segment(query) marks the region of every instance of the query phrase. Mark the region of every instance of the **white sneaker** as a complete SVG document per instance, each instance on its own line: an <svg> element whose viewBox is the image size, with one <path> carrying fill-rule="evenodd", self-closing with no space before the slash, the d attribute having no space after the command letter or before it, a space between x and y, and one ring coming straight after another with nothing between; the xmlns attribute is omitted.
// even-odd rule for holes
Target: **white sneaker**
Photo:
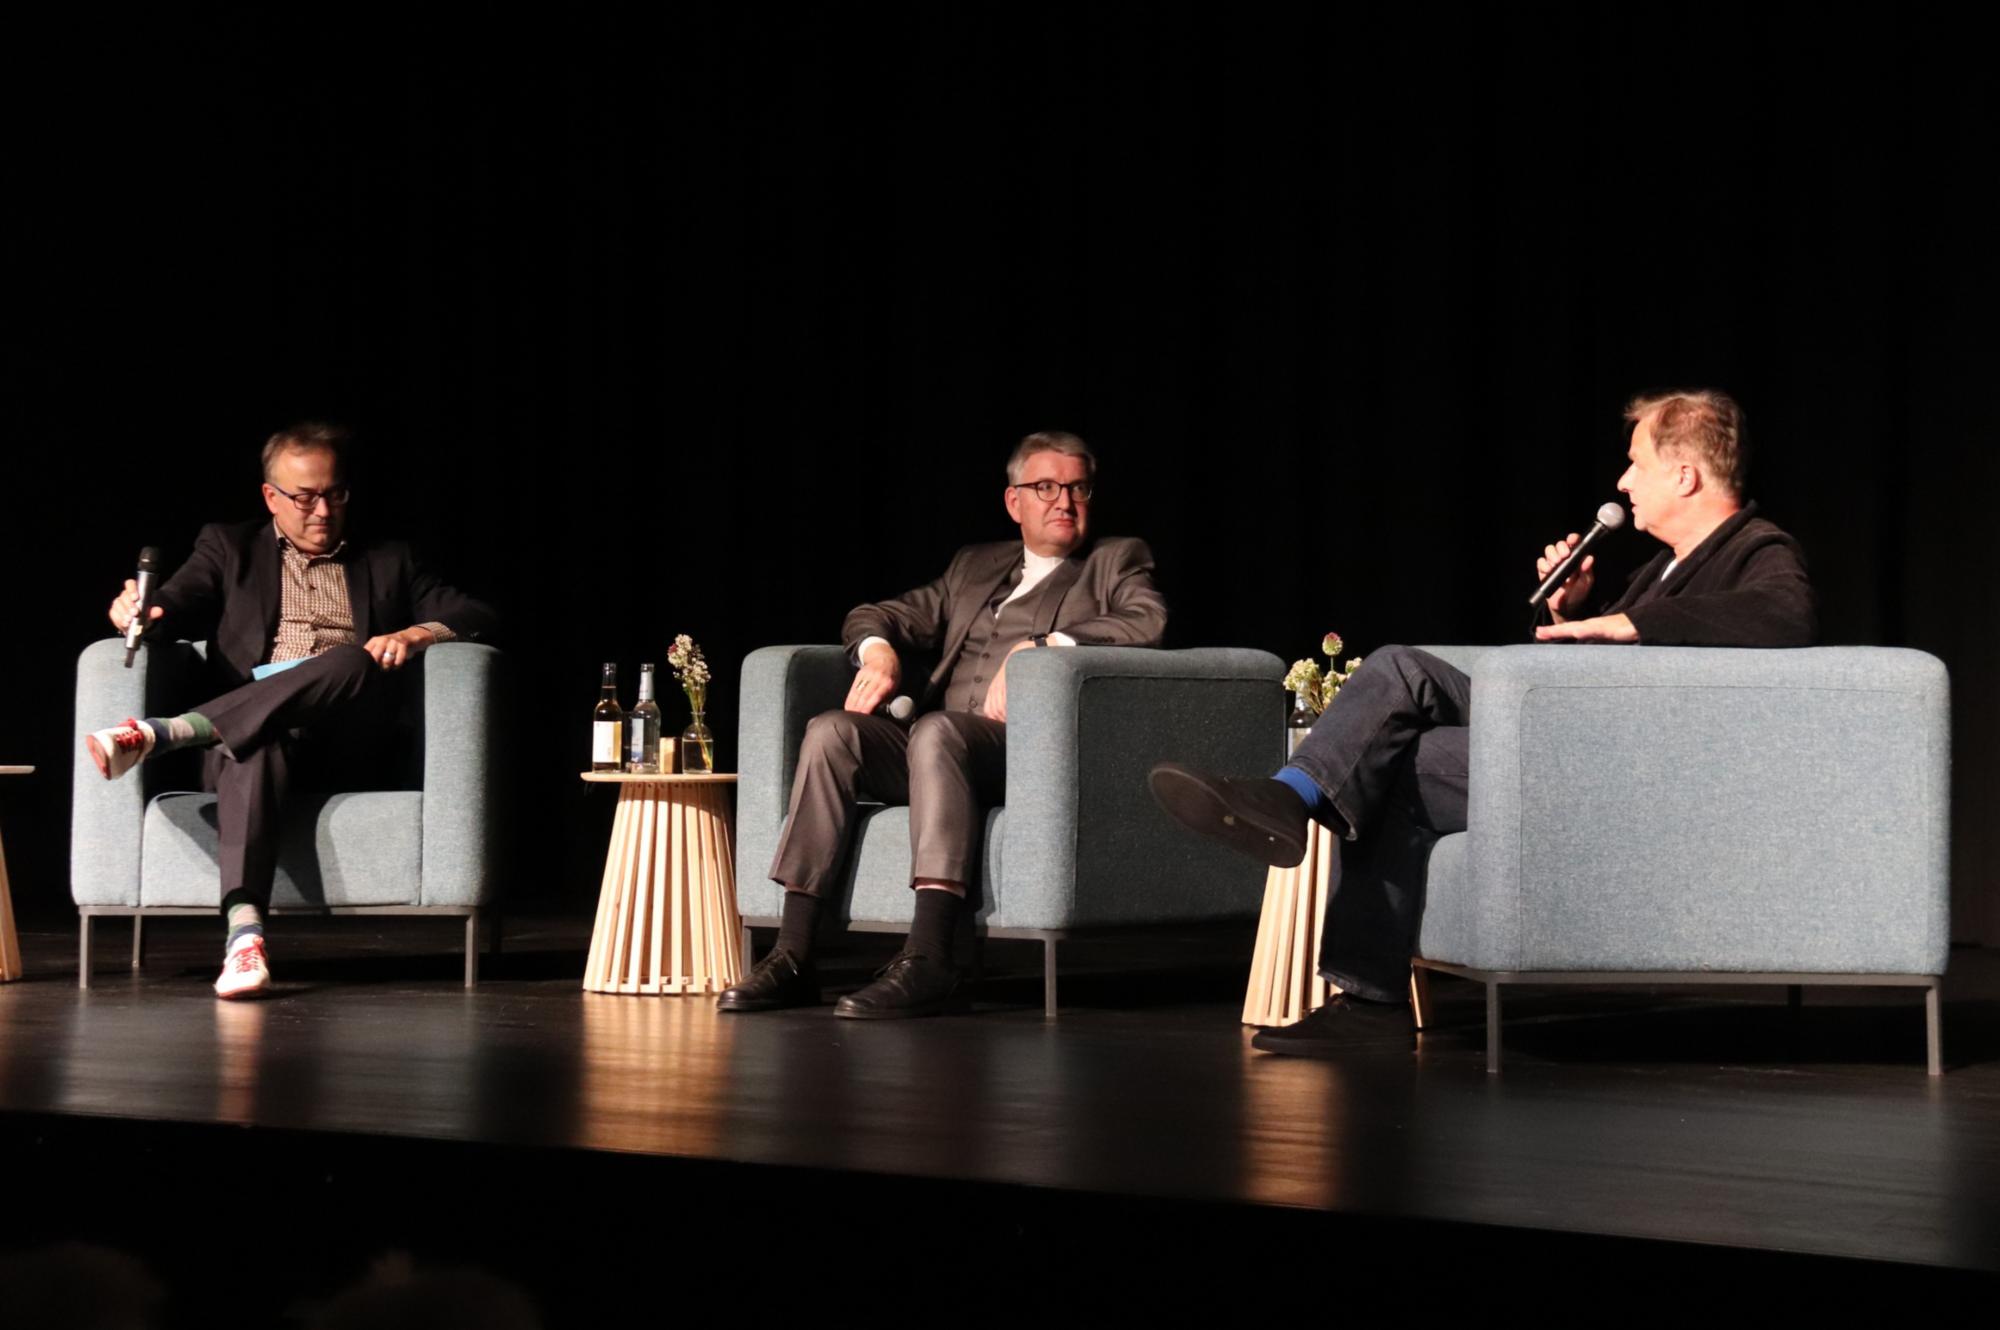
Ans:
<svg viewBox="0 0 2000 1330"><path fill-rule="evenodd" d="M226 1000L255 996L269 989L271 982L264 943L261 937L253 937L228 954L221 974L214 986L217 996Z"/></svg>
<svg viewBox="0 0 2000 1330"><path fill-rule="evenodd" d="M117 780L152 752L156 744L156 737L151 727L141 721L129 718L118 726L97 731L85 736L85 747L106 780Z"/></svg>

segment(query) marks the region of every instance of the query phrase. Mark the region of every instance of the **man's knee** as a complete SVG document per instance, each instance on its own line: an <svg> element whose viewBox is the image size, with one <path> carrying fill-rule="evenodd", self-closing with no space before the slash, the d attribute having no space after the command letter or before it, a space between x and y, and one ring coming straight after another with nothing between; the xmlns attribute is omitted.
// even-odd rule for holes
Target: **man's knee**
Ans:
<svg viewBox="0 0 2000 1330"><path fill-rule="evenodd" d="M967 739L948 712L932 712L920 717L912 726L910 738L911 766L915 769L939 760L948 760L962 763L968 750Z"/></svg>
<svg viewBox="0 0 2000 1330"><path fill-rule="evenodd" d="M838 751L853 753L858 752L858 727L853 713L837 709L823 712L811 718L806 727L801 745L801 758L815 754Z"/></svg>
<svg viewBox="0 0 2000 1330"><path fill-rule="evenodd" d="M365 678L378 667L373 657L360 645L350 643L335 646L322 653L315 659L321 663L320 667L329 673L346 677Z"/></svg>

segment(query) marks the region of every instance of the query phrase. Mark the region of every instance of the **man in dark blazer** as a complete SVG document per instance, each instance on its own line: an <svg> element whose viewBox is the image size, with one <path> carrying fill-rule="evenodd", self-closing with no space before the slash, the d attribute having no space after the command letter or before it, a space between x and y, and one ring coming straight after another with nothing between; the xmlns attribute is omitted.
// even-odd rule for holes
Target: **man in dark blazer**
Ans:
<svg viewBox="0 0 2000 1330"><path fill-rule="evenodd" d="M824 890L840 876L858 798L909 805L915 916L906 946L872 985L837 1002L836 1016L889 1018L937 1014L955 1003L959 980L951 943L979 857L985 808L1004 799L1008 661L1017 651L1085 645L1157 646L1165 629L1166 605L1153 584L1151 551L1136 538L1092 538L1089 529L1096 463L1088 448L1074 435L1049 431L1024 438L1009 461L1003 500L1023 539L962 548L938 579L892 600L862 605L848 615L841 634L858 670L842 709L820 714L806 727L787 820L769 875L787 889L780 933L771 952L717 1003L723 1011L762 1011L818 1002L811 948ZM914 724L877 711L911 704ZM906 661L936 661L920 675Z"/></svg>
<svg viewBox="0 0 2000 1330"><path fill-rule="evenodd" d="M278 832L287 792L300 781L321 786L375 782L394 769L402 696L397 673L436 641L485 639L498 623L493 609L445 584L400 542L356 542L346 538L350 491L344 462L349 437L339 428L312 422L276 434L264 445L262 494L270 519L203 527L190 558L153 596L147 632L209 641L208 664L218 695L184 716L128 720L85 736L85 748L106 779L118 779L148 756L184 747L204 747L204 786L216 793L221 846L222 907L228 926L224 968L215 990L224 998L252 996L270 985L263 930L275 872ZM136 585L129 580L108 615L122 633L137 609Z"/></svg>
<svg viewBox="0 0 2000 1330"><path fill-rule="evenodd" d="M1303 859L1311 820L1340 835L1339 876L1327 908L1318 970L1341 993L1302 1022L1253 1036L1252 1046L1271 1053L1332 1057L1357 1043L1411 1033L1404 990L1422 915L1422 878L1431 848L1442 835L1466 829L1471 685L1467 675L1426 652L1393 645L1369 655L1275 778L1237 781L1162 762L1149 776L1156 799L1181 823L1273 866L1293 866ZM1722 392L1699 391L1636 399L1626 410L1633 429L1621 489L1629 498L1634 526L1666 545L1599 614L1585 614L1595 591L1593 557L1547 602L1555 621L1537 629L1539 640L1694 646L1790 647L1811 645L1817 631L1814 598L1800 546L1742 498L1747 461L1740 408ZM1536 573L1544 578L1579 542L1575 533L1546 547Z"/></svg>

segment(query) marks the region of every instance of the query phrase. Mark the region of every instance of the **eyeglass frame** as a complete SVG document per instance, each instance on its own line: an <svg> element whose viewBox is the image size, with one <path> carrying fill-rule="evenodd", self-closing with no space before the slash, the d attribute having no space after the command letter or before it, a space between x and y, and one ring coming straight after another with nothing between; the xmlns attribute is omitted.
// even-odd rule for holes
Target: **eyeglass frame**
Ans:
<svg viewBox="0 0 2000 1330"><path fill-rule="evenodd" d="M304 514L311 514L323 499L330 509L344 508L352 498L352 487L342 482L324 491L303 490L296 494L285 490L280 486L267 480L264 484L289 500L297 511ZM332 496L337 490L341 496L337 499Z"/></svg>
<svg viewBox="0 0 2000 1330"><path fill-rule="evenodd" d="M1053 504L1061 493L1066 491L1074 502L1089 502L1093 496L1095 484L1094 477L1072 482L1062 482L1046 478L1035 482L1023 482L1010 484L1008 488L1014 490L1026 489L1034 492L1037 499L1046 504ZM1041 485L1059 486L1058 492L1044 496L1038 491Z"/></svg>

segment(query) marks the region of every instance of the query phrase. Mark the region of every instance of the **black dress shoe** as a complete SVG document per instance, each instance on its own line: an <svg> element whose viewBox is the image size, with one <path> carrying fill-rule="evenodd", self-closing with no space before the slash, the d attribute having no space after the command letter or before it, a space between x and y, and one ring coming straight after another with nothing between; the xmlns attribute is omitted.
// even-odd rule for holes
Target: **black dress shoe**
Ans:
<svg viewBox="0 0 2000 1330"><path fill-rule="evenodd" d="M720 1011L763 1011L819 1004L820 994L816 972L810 960L801 963L787 948L774 947L741 982L719 995L717 1006Z"/></svg>
<svg viewBox="0 0 2000 1330"><path fill-rule="evenodd" d="M961 974L955 965L906 951L893 959L868 987L839 999L834 1009L837 1017L863 1019L891 1019L934 1015L965 1007L958 995Z"/></svg>
<svg viewBox="0 0 2000 1330"><path fill-rule="evenodd" d="M1414 1037L1414 1023L1408 1003L1378 1003L1358 1001L1336 993L1324 1006L1290 1026L1259 1031L1250 1041L1253 1048L1274 1054L1320 1058L1334 1058L1371 1049L1411 1045Z"/></svg>
<svg viewBox="0 0 2000 1330"><path fill-rule="evenodd" d="M1273 867L1292 868L1305 858L1311 821L1304 802L1296 791L1276 780L1215 777L1169 761L1152 767L1149 777L1150 790L1161 807L1185 827L1219 841L1235 851Z"/></svg>

